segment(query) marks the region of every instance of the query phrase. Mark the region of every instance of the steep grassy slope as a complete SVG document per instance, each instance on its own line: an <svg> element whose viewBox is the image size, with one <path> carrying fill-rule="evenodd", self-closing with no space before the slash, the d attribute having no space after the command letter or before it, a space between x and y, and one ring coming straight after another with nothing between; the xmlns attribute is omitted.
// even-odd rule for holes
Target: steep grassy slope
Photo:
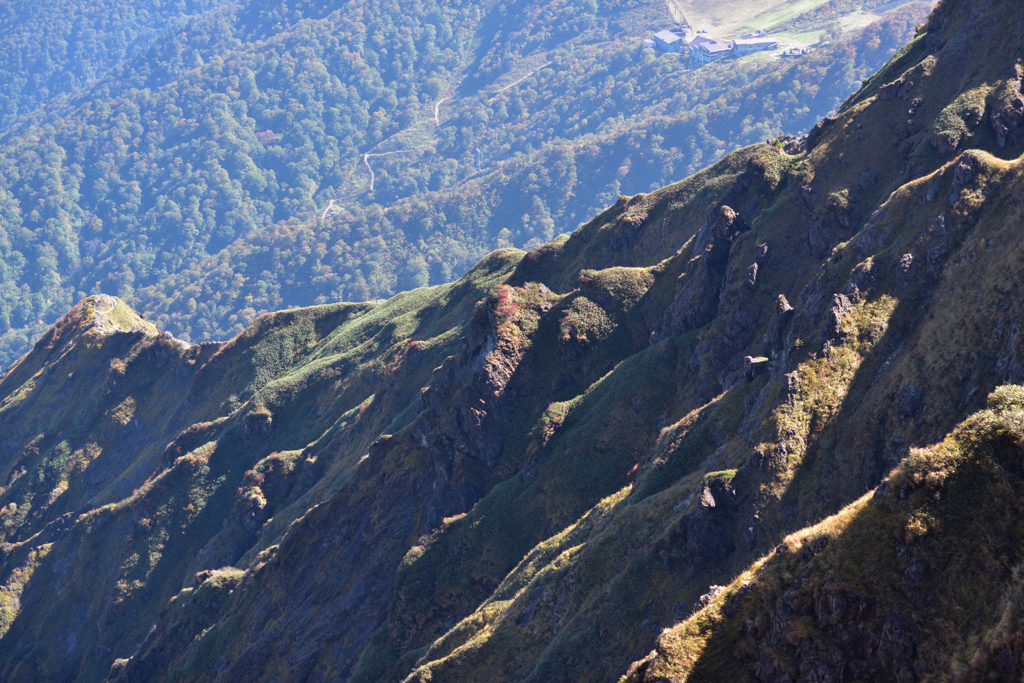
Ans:
<svg viewBox="0 0 1024 683"><path fill-rule="evenodd" d="M945 0L913 43L808 137L744 148L677 185L619 200L581 229L530 252L498 251L453 285L417 290L382 303L324 306L263 316L225 345L190 346L160 334L113 300L93 299L74 311L0 382L4 528L2 674L6 680L235 681L555 681L683 678L785 680L906 680L973 664L981 676L1015 657L1013 586L1002 569L1018 564L1014 452L1020 406L1014 389L996 392L993 406L934 448L999 385L1024 382L1019 285L1023 276L1020 35L1024 35L1024 9L1006 1ZM1003 631L986 631L1003 617L959 589L976 569L981 587L1009 590ZM940 626L957 610L978 610L961 641ZM821 566L842 561L841 585L828 589ZM743 585L744 596L728 603L710 587ZM949 591L932 591L948 559ZM819 591L843 593L817 613ZM897 467L873 503L864 499Z"/></svg>
<svg viewBox="0 0 1024 683"><path fill-rule="evenodd" d="M663 681L870 680L1017 681L1024 666L1024 635L1021 628L1021 589L1022 445L1024 437L1024 390L1017 385L998 388L989 398L988 409L971 416L938 445L915 450L875 489L835 515L790 536L727 586L717 586L700 612L661 634L656 651L630 668L626 683Z"/></svg>
<svg viewBox="0 0 1024 683"><path fill-rule="evenodd" d="M218 567L238 561L271 517L286 525L295 500L304 512L350 476L360 457L340 457L339 443L359 453L419 396L404 390L402 376L417 387L429 378L431 368L451 351L474 304L522 255L511 251L492 255L458 283L402 296L384 304L345 304L265 316L230 344L190 346L154 331L115 298L93 297L80 304L4 377L4 514L5 556L13 562L58 541L93 559L83 566L42 565L37 572L16 571L3 621L5 679L105 678L112 655L130 653L166 601L180 589L181 579L208 565ZM81 647L59 647L38 629L69 629ZM48 615L41 623L34 610Z"/></svg>
<svg viewBox="0 0 1024 683"><path fill-rule="evenodd" d="M682 383L692 382L694 405L712 402L668 426L641 463L636 484L589 512L564 538L537 548L474 613L423 652L413 680L586 680L608 674L664 625L685 616L710 585L743 569L750 557L773 547L788 531L828 514L872 487L913 445L936 441L999 380L1020 381L1015 349L1015 289L1020 273L1020 166L977 151L966 153L951 164L941 164L927 131L901 150L915 164L937 163L936 172L908 183L898 144L907 109L893 111L895 134L884 126L892 98L868 97L870 90L824 129L801 166L790 171L789 186L732 246L719 300L698 307L701 283L680 281L678 302L655 333L682 331L719 310L687 358ZM941 74L940 52L916 57L940 72L918 92L940 112L956 67ZM769 357L770 373L736 383L744 353ZM602 266L624 262L611 246L622 238L609 230L608 241L584 248L602 252ZM647 207L637 206L650 228L637 241L657 235L661 217ZM974 139L1000 151L995 129L975 127ZM735 207L750 199L750 189L722 200ZM935 21L950 21L958 7L947 5ZM815 254L826 259L817 270L805 259ZM882 83L901 75L912 63L900 65ZM632 227L628 212L619 229ZM951 37L950 53L962 47ZM691 273L704 278L698 262Z"/></svg>

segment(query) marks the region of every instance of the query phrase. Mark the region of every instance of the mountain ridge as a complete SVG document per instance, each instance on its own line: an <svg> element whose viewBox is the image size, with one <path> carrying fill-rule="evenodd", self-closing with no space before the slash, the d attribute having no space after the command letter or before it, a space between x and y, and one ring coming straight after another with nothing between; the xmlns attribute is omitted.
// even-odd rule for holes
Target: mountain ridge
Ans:
<svg viewBox="0 0 1024 683"><path fill-rule="evenodd" d="M720 680L723 671L740 681L906 680L1023 670L1013 622L1019 528L998 510L1017 507L1019 389L997 387L1024 382L1017 285L1021 273L1020 204L1024 191L1015 114L1024 104L1016 62L1024 12L1012 2L943 0L915 39L836 113L805 136L739 149L697 175L648 194L623 197L586 225L533 251L496 251L454 284L415 290L383 302L327 305L262 316L231 343L187 346L165 334L117 329L99 345L72 341L53 367L41 343L0 381L3 550L0 661L8 680L405 680L409 681ZM941 587L978 578L1007 601L978 605ZM966 604L977 640L956 641L938 627ZM865 593L851 583L876 581L879 610L850 625ZM838 562L850 566L842 587L825 583L823 572ZM959 520L958 509L985 520L986 535Z"/></svg>

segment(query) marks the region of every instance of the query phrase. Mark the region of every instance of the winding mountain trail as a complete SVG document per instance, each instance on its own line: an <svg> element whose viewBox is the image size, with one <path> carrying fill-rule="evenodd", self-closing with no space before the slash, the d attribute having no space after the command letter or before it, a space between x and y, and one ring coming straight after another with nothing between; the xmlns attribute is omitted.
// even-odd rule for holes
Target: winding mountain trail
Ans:
<svg viewBox="0 0 1024 683"><path fill-rule="evenodd" d="M535 69L519 79L511 83L496 91L495 94L503 92L518 84L527 79L536 73L553 63L549 61L536 69Z"/></svg>
<svg viewBox="0 0 1024 683"><path fill-rule="evenodd" d="M321 216L321 221L325 221L329 212L333 207L335 203L335 199L330 199L328 206L324 210ZM371 171L372 174L372 168Z"/></svg>
<svg viewBox="0 0 1024 683"><path fill-rule="evenodd" d="M369 157L386 156L417 151L424 148L424 146L379 153L363 153L363 163L367 168L370 174L370 181L369 192L374 191L376 176L369 161ZM520 78L494 92L496 94L503 92L526 80L541 70L554 63L550 61L532 70ZM433 117L436 126L440 126L440 108L443 103L452 100L452 96L440 98L434 105ZM335 200L331 200L321 216L321 220L325 220Z"/></svg>
<svg viewBox="0 0 1024 683"><path fill-rule="evenodd" d="M435 124L439 126L439 109L441 104L446 101L453 99L450 97L445 97L435 103L434 108L434 114Z"/></svg>
<svg viewBox="0 0 1024 683"><path fill-rule="evenodd" d="M363 153L363 163L367 168L370 174L370 193L374 190L376 179L375 173L369 161L370 157L386 156L417 151L426 147L422 146L379 153ZM539 66L513 82L495 91L494 95L503 92L526 80L541 70L551 65L554 62L550 61ZM453 99L452 95L439 99L434 105L433 116L436 127L440 125L440 108L442 104ZM334 203L333 199L322 213L321 220L325 220ZM407 131L402 131L392 138L396 137Z"/></svg>
<svg viewBox="0 0 1024 683"><path fill-rule="evenodd" d="M368 161L370 154L366 153L368 154L364 154L363 160L371 175L369 191L372 192L374 188L375 180L375 175L371 166Z"/></svg>

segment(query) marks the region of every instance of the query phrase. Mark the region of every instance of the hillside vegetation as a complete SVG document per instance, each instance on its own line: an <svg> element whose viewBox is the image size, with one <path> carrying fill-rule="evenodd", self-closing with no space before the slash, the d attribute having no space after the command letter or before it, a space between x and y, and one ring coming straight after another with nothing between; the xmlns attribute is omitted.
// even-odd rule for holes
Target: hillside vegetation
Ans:
<svg viewBox="0 0 1024 683"><path fill-rule="evenodd" d="M90 294L116 294L163 329L189 342L231 338L261 314L288 306L380 299L418 286L451 282L494 247L536 247L593 216L622 193L649 191L698 170L740 145L806 129L837 106L910 37L924 15L921 6L901 11L848 40L798 62L748 60L690 73L678 57L641 50L639 38L666 23L665 7L651 0L609 4L535 1L516 3L431 2L410 8L372 3L284 3L249 0L182 17L98 81L14 122L0 141L0 365L9 366L70 306Z"/></svg>
<svg viewBox="0 0 1024 683"><path fill-rule="evenodd" d="M1021 43L1024 7L1004 0L943 0L913 40L809 135L743 147L684 180L649 193L622 196L585 225L528 252L501 248L453 283L413 290L384 301L330 304L261 315L229 343L190 344L156 328L118 298L97 294L76 305L0 381L0 510L3 532L0 603L0 678L11 681L593 681L1013 681L1024 669L1019 613L1021 430L1024 359L1019 284L1024 276Z"/></svg>
<svg viewBox="0 0 1024 683"><path fill-rule="evenodd" d="M653 653L630 668L626 683L645 681L748 681L814 675L820 680L834 680L846 670L853 680L943 680L960 681L1017 680L1024 663L1020 538L1022 510L1021 449L1024 421L1024 390L1019 386L1000 387L989 397L987 409L971 416L939 444L913 451L874 492L868 493L833 516L785 538L773 553L764 557L726 587L717 586L700 612L662 634Z"/></svg>
<svg viewBox="0 0 1024 683"><path fill-rule="evenodd" d="M58 98L70 95L104 77L107 73L145 50L165 32L178 30L191 18L216 10L226 3L222 0L149 0L130 2L123 0L93 0L83 3L66 0L34 0L30 2L3 0L0 6L0 135L24 115Z"/></svg>

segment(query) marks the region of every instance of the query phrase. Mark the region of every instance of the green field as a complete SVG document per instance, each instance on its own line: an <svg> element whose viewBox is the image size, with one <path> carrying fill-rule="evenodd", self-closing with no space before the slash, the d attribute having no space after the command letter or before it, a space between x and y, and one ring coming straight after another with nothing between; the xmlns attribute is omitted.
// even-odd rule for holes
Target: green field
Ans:
<svg viewBox="0 0 1024 683"><path fill-rule="evenodd" d="M793 19L826 3L829 0L715 0L711 2L704 0L667 0L674 16L684 18L696 29L707 29L711 35L727 38L752 30L767 29ZM870 11L856 11L844 17L841 21L845 29L864 26L877 19L878 15ZM816 35L802 34L796 42L812 42ZM892 9L894 5L886 5L885 9Z"/></svg>
<svg viewBox="0 0 1024 683"><path fill-rule="evenodd" d="M669 0L695 29L708 29L710 34L730 37L734 34L768 27L799 15L822 4L828 0L718 0L714 2L703 0Z"/></svg>

